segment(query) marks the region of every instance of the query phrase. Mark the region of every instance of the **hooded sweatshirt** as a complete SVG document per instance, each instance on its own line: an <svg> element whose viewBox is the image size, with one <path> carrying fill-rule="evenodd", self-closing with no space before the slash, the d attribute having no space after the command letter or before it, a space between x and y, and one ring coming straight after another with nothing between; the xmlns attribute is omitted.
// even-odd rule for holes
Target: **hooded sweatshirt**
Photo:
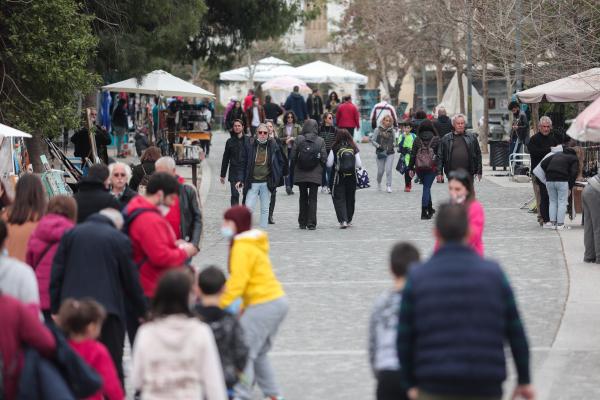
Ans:
<svg viewBox="0 0 600 400"><path fill-rule="evenodd" d="M286 295L276 278L268 255L269 244L266 232L258 229L253 229L236 235L233 240L230 259L230 276L226 283L226 290L221 299L220 305L223 309L228 306L236 299L241 296L245 306L251 306L275 300Z"/></svg>
<svg viewBox="0 0 600 400"><path fill-rule="evenodd" d="M285 110L291 110L295 113L298 120L307 120L308 116L307 106L303 96L299 92L293 91L287 99L284 106Z"/></svg>
<svg viewBox="0 0 600 400"><path fill-rule="evenodd" d="M66 230L71 229L76 225L71 220L61 215L55 214L48 214L42 218L30 238L27 249L26 258L26 263L34 269L38 284L40 303L41 310L50 310L50 296L48 291L49 287L53 260L61 238Z"/></svg>
<svg viewBox="0 0 600 400"><path fill-rule="evenodd" d="M534 168L533 172L536 176L542 183L546 184L546 173L543 169L541 165L541 161L542 161L549 157L553 156L555 154L563 151L563 146L561 145L557 145L548 153L542 158L542 160L538 162L536 167ZM530 141L530 146L536 136L535 134L534 136Z"/></svg>
<svg viewBox="0 0 600 400"><path fill-rule="evenodd" d="M34 272L31 267L15 258L4 256L0 256L0 292L6 295L9 295L18 299L37 314L39 311L39 294L37 280Z"/></svg>
<svg viewBox="0 0 600 400"><path fill-rule="evenodd" d="M179 314L174 314L164 317L158 318L141 326L137 333L133 349L133 362L132 381L135 389L141 391L142 400L168 400L175 399L190 400L194 399L227 400L227 392L218 351L213 334L209 326L195 318Z"/></svg>

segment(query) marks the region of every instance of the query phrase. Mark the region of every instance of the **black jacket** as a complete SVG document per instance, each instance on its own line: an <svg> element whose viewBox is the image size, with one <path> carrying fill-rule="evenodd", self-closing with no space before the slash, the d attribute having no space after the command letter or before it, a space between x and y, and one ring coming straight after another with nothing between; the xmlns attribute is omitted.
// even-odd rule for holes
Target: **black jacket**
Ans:
<svg viewBox="0 0 600 400"><path fill-rule="evenodd" d="M112 121L114 125L120 127L124 128L128 128L127 108L123 105L117 105L113 112L113 116Z"/></svg>
<svg viewBox="0 0 600 400"><path fill-rule="evenodd" d="M415 137L413 141L413 145L410 154L410 158L408 166L409 170L415 170L416 154L421 148L421 140L423 143L423 147L427 147L427 145L431 142L430 148L433 150L434 154L437 154L440 141L440 138L432 132L428 131L423 131L420 135Z"/></svg>
<svg viewBox="0 0 600 400"><path fill-rule="evenodd" d="M231 132L229 138L226 143L222 161L220 177L224 178L226 176L228 167L229 167L229 171L228 182L237 182L239 165L241 153L249 138L242 133L241 138L238 138L236 132Z"/></svg>
<svg viewBox="0 0 600 400"><path fill-rule="evenodd" d="M118 198L118 199L123 206L123 208L125 208L132 198L138 195L137 191L132 190L128 183L126 184L122 194L120 198Z"/></svg>
<svg viewBox="0 0 600 400"><path fill-rule="evenodd" d="M569 189L572 189L579 172L579 160L574 149L572 148L564 148L562 153L557 153L545 159L541 163L542 168L546 173L546 182L568 182L569 185Z"/></svg>
<svg viewBox="0 0 600 400"><path fill-rule="evenodd" d="M61 304L65 299L71 297L77 299L84 297L91 297L103 305L108 313L116 315L125 323L125 296L134 305L137 315L141 317L146 314L146 302L137 267L133 261L132 244L128 236L118 230L110 219L102 215L97 214L91 216L83 223L64 233L62 237L53 260L49 290L52 314L57 314Z"/></svg>
<svg viewBox="0 0 600 400"><path fill-rule="evenodd" d="M511 139L517 137L518 137L520 141L526 145L529 143L529 123L528 119L526 115L523 111L519 111L518 121L514 121L511 125ZM517 131L512 130L512 126L516 123L518 127Z"/></svg>
<svg viewBox="0 0 600 400"><path fill-rule="evenodd" d="M535 169L537 166L547 154L551 152L551 147L555 147L558 146L558 141L554 137L550 135L546 136L539 132L531 137L527 147L531 157L531 170Z"/></svg>
<svg viewBox="0 0 600 400"><path fill-rule="evenodd" d="M135 135L135 144L136 150L138 157L141 157L143 151L144 151L151 146L148 135L138 131Z"/></svg>
<svg viewBox="0 0 600 400"><path fill-rule="evenodd" d="M438 175L449 174L452 154L451 153L454 140L454 131L450 134L446 134L441 140L436 157L436 174ZM465 131L464 137L467 144L470 160L471 175L482 175L482 161L481 150L476 136L472 133Z"/></svg>
<svg viewBox="0 0 600 400"><path fill-rule="evenodd" d="M130 180L129 185L133 191L137 191L139 185L142 179L143 179L144 173L150 176L155 172L155 162L145 162L145 163L137 165L133 168L132 173L132 177Z"/></svg>
<svg viewBox="0 0 600 400"><path fill-rule="evenodd" d="M266 119L272 119L275 127L277 123L278 116L283 114L283 109L282 111L281 107L274 103L270 102L265 102L264 106L263 107L265 114Z"/></svg>
<svg viewBox="0 0 600 400"><path fill-rule="evenodd" d="M74 145L74 156L86 158L91 157L90 150L90 143L88 129L84 127L71 137L71 141ZM95 138L98 155L103 163L108 164L108 157L107 146L111 144L112 140L109 133L105 130L102 130L100 126L96 124Z"/></svg>
<svg viewBox="0 0 600 400"><path fill-rule="evenodd" d="M447 115L442 115L438 117L438 119L433 122L435 128L441 140L441 138L442 138L447 134L453 131L453 127L452 123L450 119Z"/></svg>
<svg viewBox="0 0 600 400"><path fill-rule="evenodd" d="M236 113L236 108L232 107L227 114L225 124L226 122L226 127L229 131L233 130L233 122L235 119L239 119L242 121L242 125L245 129L246 121L246 116L243 110L242 111L242 106Z"/></svg>
<svg viewBox="0 0 600 400"><path fill-rule="evenodd" d="M412 133L414 133L416 136L418 132L418 129L420 125L423 120L421 119L414 119L412 122L411 134Z"/></svg>
<svg viewBox="0 0 600 400"><path fill-rule="evenodd" d="M309 118L315 119L319 119L317 118L312 118L315 117L320 117L323 113L324 112L323 107L323 103L322 98L318 95L315 99L311 96L309 96L306 103L307 103L307 107Z"/></svg>
<svg viewBox="0 0 600 400"><path fill-rule="evenodd" d="M78 192L73 196L77 203L78 211L77 224L81 223L85 221L87 217L106 208L113 208L120 211L123 209L123 205L106 189L103 182L96 178L87 178L87 177L78 182Z"/></svg>
<svg viewBox="0 0 600 400"><path fill-rule="evenodd" d="M198 248L202 233L203 222L202 221L202 215L199 207L199 203L195 187L189 184L183 183L181 186L181 191L179 197L179 205L181 221L180 226L181 234L181 238L191 243Z"/></svg>
<svg viewBox="0 0 600 400"><path fill-rule="evenodd" d="M276 187L281 187L285 185L285 179L284 181L285 176L288 176L290 172L289 169L289 164L288 159L285 154L281 151L283 162L281 176L279 183ZM282 140L275 135L273 138L274 138L278 145L282 148L283 148Z"/></svg>
<svg viewBox="0 0 600 400"><path fill-rule="evenodd" d="M256 137L251 137L246 143L240 157L240 160L237 177L237 181L244 183L243 191L245 196L252 185L252 178L258 145ZM279 185L283 167L283 153L280 146L275 139L270 137L267 143L267 155L269 160L270 172L267 182L267 186L271 194Z"/></svg>

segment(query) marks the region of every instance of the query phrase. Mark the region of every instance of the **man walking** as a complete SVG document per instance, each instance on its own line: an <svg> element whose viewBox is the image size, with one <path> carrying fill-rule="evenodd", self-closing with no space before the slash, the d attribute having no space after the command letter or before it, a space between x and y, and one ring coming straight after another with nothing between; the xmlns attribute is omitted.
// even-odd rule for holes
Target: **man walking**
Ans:
<svg viewBox="0 0 600 400"><path fill-rule="evenodd" d="M265 113L263 108L260 104L259 97L257 96L253 96L253 103L245 110L247 122L247 131L254 137L256 129L261 123L262 125L265 121Z"/></svg>
<svg viewBox="0 0 600 400"><path fill-rule="evenodd" d="M516 101L512 101L508 107L513 115L513 122L510 137L509 136L510 147L509 154L520 153L522 152L523 145L527 146L529 142L529 122L525 113L521 110L519 105ZM516 168L522 163L515 163Z"/></svg>
<svg viewBox="0 0 600 400"><path fill-rule="evenodd" d="M320 123L323 112L323 101L319 94L319 89L313 89L312 96L308 98L307 103L308 117Z"/></svg>
<svg viewBox="0 0 600 400"><path fill-rule="evenodd" d="M272 98L269 94L265 98L265 103L263 106L265 116L266 120L271 120L276 127L277 125L277 121L279 116L283 114L283 111L280 106L272 102Z"/></svg>
<svg viewBox="0 0 600 400"><path fill-rule="evenodd" d="M248 91L248 95L245 97L243 105L243 110L246 110L253 102L253 98L255 94L255 93L254 89L249 89ZM260 98L259 100L259 106L260 104Z"/></svg>
<svg viewBox="0 0 600 400"><path fill-rule="evenodd" d="M440 184L443 180L443 173L447 175L452 171L458 169L463 169L469 172L473 177L475 174L480 181L482 177L482 161L481 150L476 136L472 133L465 131L465 124L466 118L462 113L453 118L453 123L454 131L450 134L445 135L438 147L438 152L436 158L436 168L437 180Z"/></svg>
<svg viewBox="0 0 600 400"><path fill-rule="evenodd" d="M532 136L527 146L531 159L531 171L533 172L546 155L550 153L555 147L559 145L558 141L550 133L552 126L552 121L549 117L545 116L540 119L539 132ZM532 181L537 204L537 216L538 222L542 227L545 222L549 222L549 198L546 186L534 173Z"/></svg>
<svg viewBox="0 0 600 400"><path fill-rule="evenodd" d="M307 106L303 96L299 92L299 87L294 85L293 91L287 99L284 106L285 110L292 110L295 114L297 118L297 123L302 127L304 123L308 119L308 115ZM284 125L286 122L284 120Z"/></svg>
<svg viewBox="0 0 600 400"><path fill-rule="evenodd" d="M438 118L434 122L434 126L437 131L440 138L441 139L446 135L451 132L452 132L453 128L452 123L450 119L447 115L446 108L440 107L438 111Z"/></svg>
<svg viewBox="0 0 600 400"><path fill-rule="evenodd" d="M528 400L535 400L535 393L530 381L528 344L511 287L497 262L481 259L467 244L470 236L467 209L464 205L446 204L440 207L434 232L440 247L429 260L409 272L401 302L397 343L402 383L410 398L424 400L477 399L500 400L502 396L502 383L506 378L504 340L509 341L518 376L518 385L512 398L522 397Z"/></svg>
<svg viewBox="0 0 600 400"><path fill-rule="evenodd" d="M228 167L229 167L229 172L228 179L231 189L231 206L239 205L239 192L236 186L238 175L238 171L240 163L240 157L242 152L248 141L248 139L243 132L243 125L241 120L235 120L233 124L233 132L230 134L231 136L226 143L222 161L220 180L224 186Z"/></svg>
<svg viewBox="0 0 600 400"><path fill-rule="evenodd" d="M398 122L396 112L394 108L390 102L390 95L384 95L381 102L376 104L371 112L370 120L372 129L376 128L381 125L381 120L387 115L392 116L392 125L395 130L398 129Z"/></svg>
<svg viewBox="0 0 600 400"><path fill-rule="evenodd" d="M344 97L344 102L338 106L336 117L336 122L339 129L346 129L353 136L356 128L360 128L359 114L356 106L352 103L352 99L350 95Z"/></svg>
<svg viewBox="0 0 600 400"><path fill-rule="evenodd" d="M118 210L122 210L123 206L118 199L109 192L109 168L103 164L94 164L88 170L87 176L77 183L78 188L78 192L73 196L77 203L77 223L82 223L89 216L106 208L113 208Z"/></svg>
<svg viewBox="0 0 600 400"><path fill-rule="evenodd" d="M236 189L243 187L246 198L246 205L253 214L259 196L261 203L261 208L259 228L266 231L268 221L269 209L272 193L279 184L282 172L283 164L282 152L281 148L274 138L268 136L269 131L266 124L262 124L257 127L257 135L249 139L246 143L241 155L238 170Z"/></svg>

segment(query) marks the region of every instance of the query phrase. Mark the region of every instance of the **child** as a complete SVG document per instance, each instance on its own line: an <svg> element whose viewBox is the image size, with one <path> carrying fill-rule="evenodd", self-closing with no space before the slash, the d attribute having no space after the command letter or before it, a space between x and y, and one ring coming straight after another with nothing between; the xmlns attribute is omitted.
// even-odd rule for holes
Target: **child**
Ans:
<svg viewBox="0 0 600 400"><path fill-rule="evenodd" d="M188 300L192 287L192 282L185 272L178 270L172 270L162 275L155 292L152 304L150 321L141 326L137 333L133 348L133 359L132 382L135 390L141 391L141 400L150 399L156 400L189 399L227 400L227 393L220 360L214 337L209 326L193 316L189 311Z"/></svg>
<svg viewBox="0 0 600 400"><path fill-rule="evenodd" d="M410 264L419 261L419 252L414 246L406 242L402 242L395 245L391 253L391 271L395 277L394 289L383 294L375 304L371 316L369 334L369 357L374 374L378 381L377 392L377 400L408 399L406 392L401 386L399 376L400 368L396 346L397 331L400 303L406 277Z"/></svg>
<svg viewBox="0 0 600 400"><path fill-rule="evenodd" d="M123 400L125 395L113 361L106 347L96 340L100 334L102 324L106 317L106 313L102 305L90 298L77 299L69 298L63 302L58 315L58 325L68 338L69 345L92 367L99 373L103 380L103 387L93 396L86 400L101 400L105 398L109 400Z"/></svg>
<svg viewBox="0 0 600 400"><path fill-rule="evenodd" d="M195 305L195 311L212 329L219 352L225 380L229 394L232 398L234 384L238 382L238 375L245 368L248 354L248 349L244 343L243 330L235 316L219 308L219 303L224 291L226 277L217 267L211 266L199 273L198 284L194 289L201 300Z"/></svg>
<svg viewBox="0 0 600 400"><path fill-rule="evenodd" d="M398 152L400 153L400 157L404 156L405 160L404 176L405 180L405 192L410 192L412 185L412 180L408 172L408 166L410 159L410 154L415 136L415 134L411 132L412 127L412 123L408 120L403 120L401 124L403 132L399 139L399 147Z"/></svg>

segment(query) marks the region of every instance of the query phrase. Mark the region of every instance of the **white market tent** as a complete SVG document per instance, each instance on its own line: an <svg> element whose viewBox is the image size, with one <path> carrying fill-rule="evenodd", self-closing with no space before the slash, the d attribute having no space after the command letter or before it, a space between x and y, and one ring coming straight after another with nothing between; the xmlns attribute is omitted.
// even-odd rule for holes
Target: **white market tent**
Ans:
<svg viewBox="0 0 600 400"><path fill-rule="evenodd" d="M296 72L296 68L286 65L281 66L277 66L272 69L255 73L254 78L253 76L254 81L262 82L286 76L291 76Z"/></svg>
<svg viewBox="0 0 600 400"><path fill-rule="evenodd" d="M282 66L289 66L291 63L272 57L268 57L258 61L254 71L254 80L257 81L257 75L262 72L266 72ZM220 80L225 81L248 81L250 74L250 67L242 67L232 70L223 72L219 74ZM273 78L275 76L267 76L265 81ZM279 76L287 75L285 73Z"/></svg>
<svg viewBox="0 0 600 400"><path fill-rule="evenodd" d="M294 73L289 75L297 78L308 83L347 83L366 84L368 81L368 77L364 75L321 61L316 61L302 66L295 69Z"/></svg>
<svg viewBox="0 0 600 400"><path fill-rule="evenodd" d="M102 87L105 91L118 92L137 93L164 96L175 96L196 97L205 96L216 97L213 93L207 91L193 84L176 77L162 70L155 70L144 77L140 86L134 77L130 79L108 85Z"/></svg>
<svg viewBox="0 0 600 400"><path fill-rule="evenodd" d="M460 113L460 95L458 83L458 75L455 73L446 90L440 103L436 108L438 109L442 107L446 110L448 117L452 117ZM472 87L472 91L473 121L474 125L483 115L483 99L474 87ZM468 82L467 77L463 74L462 82L465 96L464 100L465 104L465 109L468 109L468 100L467 96Z"/></svg>
<svg viewBox="0 0 600 400"><path fill-rule="evenodd" d="M22 137L31 138L32 136L31 134L21 131L0 123L0 136L1 138L6 137Z"/></svg>
<svg viewBox="0 0 600 400"><path fill-rule="evenodd" d="M566 103L592 101L600 97L600 68L593 68L593 69L551 82L517 93L516 94L518 101L526 104L539 103Z"/></svg>

